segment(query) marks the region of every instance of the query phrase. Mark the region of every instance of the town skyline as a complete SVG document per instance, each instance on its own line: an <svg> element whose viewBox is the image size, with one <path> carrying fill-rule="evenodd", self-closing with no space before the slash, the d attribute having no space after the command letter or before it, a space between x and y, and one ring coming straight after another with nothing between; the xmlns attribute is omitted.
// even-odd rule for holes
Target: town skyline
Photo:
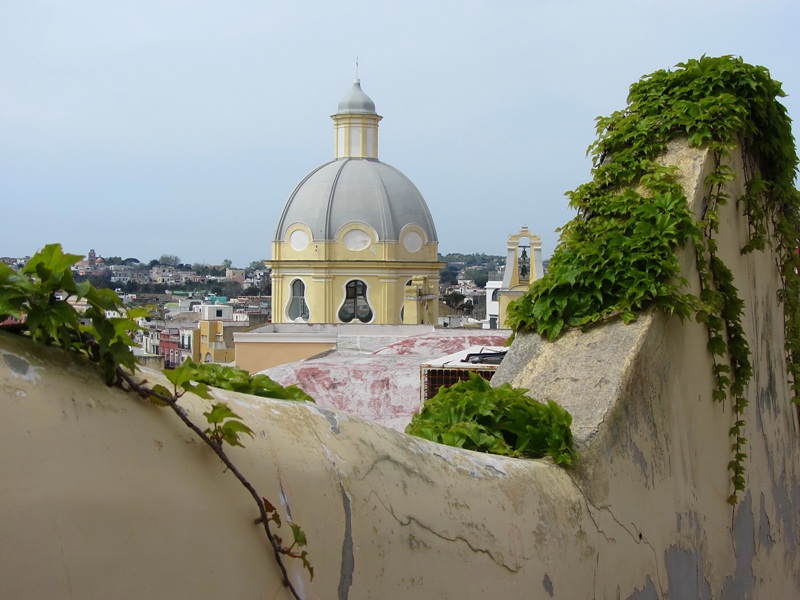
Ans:
<svg viewBox="0 0 800 600"><path fill-rule="evenodd" d="M186 260L179 254L170 254L164 253L148 258L142 258L138 255L125 256L112 252L106 253L90 245L89 249L83 254L79 249L73 250L62 246L64 253L79 255L86 259L93 250L98 257L105 259L117 259L121 262L129 262L132 258L141 264L146 264L156 262L175 266L180 264L190 266L196 264L217 267L250 268L254 263L269 262L269 259L254 259L239 263L227 257L214 261L202 261ZM474 256L484 256L489 259L504 258L503 254L499 253L473 252L463 252L455 251L453 252L439 253L440 257L446 257L455 255ZM34 254L7 253L0 258L4 258L21 260L29 258ZM42 249L37 247L37 251ZM162 260L167 257L166 261Z"/></svg>

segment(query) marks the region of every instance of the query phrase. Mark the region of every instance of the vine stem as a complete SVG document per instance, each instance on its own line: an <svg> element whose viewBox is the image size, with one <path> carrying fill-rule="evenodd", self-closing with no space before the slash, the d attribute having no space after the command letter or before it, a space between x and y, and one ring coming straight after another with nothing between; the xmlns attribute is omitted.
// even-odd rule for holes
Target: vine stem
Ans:
<svg viewBox="0 0 800 600"><path fill-rule="evenodd" d="M250 494L258 507L260 518L255 521L262 524L266 535L272 547L273 553L282 575L282 583L291 593L296 600L303 600L288 577L288 573L282 559L281 555L285 553L284 549L277 541L269 525L269 517L263 500L249 480L241 473L228 456L219 443L212 439L191 420L184 409L177 404L177 396L167 396L157 392L137 381L128 373L118 366L116 372L120 382L124 382L133 391L144 397L153 397L165 403L179 418L190 429L212 449L225 466L237 479Z"/></svg>

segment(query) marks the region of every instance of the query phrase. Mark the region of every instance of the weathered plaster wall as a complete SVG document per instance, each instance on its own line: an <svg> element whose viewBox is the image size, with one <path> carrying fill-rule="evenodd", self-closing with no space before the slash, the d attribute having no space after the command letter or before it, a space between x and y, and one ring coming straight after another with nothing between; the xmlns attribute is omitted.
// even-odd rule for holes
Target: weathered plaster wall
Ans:
<svg viewBox="0 0 800 600"><path fill-rule="evenodd" d="M305 528L316 576L312 582L296 564L289 569L304 598L368 599L559 598L794 598L800 593L798 431L795 411L789 406L782 346L782 318L775 292L778 282L771 256L738 256L744 225L729 206L723 220L724 251L747 303L747 327L756 373L748 391L748 491L735 509L727 506L730 408L713 402L704 331L695 324L648 313L630 327L616 322L546 344L534 336L519 336L496 378L531 388L533 396L557 399L573 412L581 463L570 472L548 462L506 459L435 445L329 409L218 392L258 433L232 455L255 486ZM0 598L289 598L254 521L255 508L233 479L170 413L101 384L90 367L57 351L0 334L0 499ZM707 164L702 154L675 152L689 182L700 181ZM198 419L205 403L186 396L186 409ZM702 191L689 185L694 200L702 201ZM150 382L161 381L160 373L146 372ZM686 275L693 282L688 253Z"/></svg>
<svg viewBox="0 0 800 600"><path fill-rule="evenodd" d="M800 588L800 555L798 548L800 494L797 413L791 406L784 359L783 313L777 299L780 282L774 256L770 252L740 255L747 233L747 223L734 204L723 208L719 252L732 271L746 309L742 321L751 347L754 376L747 390L747 491L735 509L724 504L732 490L727 465L731 457L729 431L734 422L730 405L712 402L712 364L705 348L708 337L704 326L654 312L630 326L616 323L582 333L573 331L553 345L535 336L519 336L492 383L507 382L529 389L532 397L554 399L574 414L574 433L581 448L582 462L573 476L607 538L606 550L621 548L633 540L638 567L616 573L623 597L633 586L643 592L641 597L698 598L796 597ZM700 213L706 200L702 183L712 164L705 153L673 143L666 160L681 167L685 189L695 212ZM698 276L693 264L692 248L682 256L683 273L694 290L698 291ZM735 155L731 164L740 177L729 190L733 199L742 193L741 158Z"/></svg>
<svg viewBox="0 0 800 600"><path fill-rule="evenodd" d="M252 522L256 512L246 495L207 450L169 413L122 392L102 386L90 368L54 350L34 346L27 341L0 335L0 388L3 392L2 417L8 433L0 438L0 492L4 509L0 521L0 597L9 598L285 597L271 557ZM268 498L288 503L293 518L305 528L315 569L313 584L295 564L290 571L307 598L487 597L497 592L504 598L555 587L572 597L591 581L598 537L576 486L565 472L545 462L508 460L431 444L340 413L315 407L219 392L257 431L257 437L232 452L239 466ZM586 573L581 585L576 578L555 575L567 563ZM204 402L186 397L187 410L198 418ZM160 381L160 373L146 372L149 381ZM550 548L542 557L537 546Z"/></svg>

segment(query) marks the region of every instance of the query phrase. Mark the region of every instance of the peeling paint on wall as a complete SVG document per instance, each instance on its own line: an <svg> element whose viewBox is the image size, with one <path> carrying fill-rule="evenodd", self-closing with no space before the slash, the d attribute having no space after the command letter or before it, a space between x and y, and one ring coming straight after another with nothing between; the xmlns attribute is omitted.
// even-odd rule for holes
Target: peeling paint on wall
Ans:
<svg viewBox="0 0 800 600"><path fill-rule="evenodd" d="M37 378L38 376L34 367L24 359L12 353L3 352L2 354L5 363L11 371L14 374L32 383L36 383Z"/></svg>
<svg viewBox="0 0 800 600"><path fill-rule="evenodd" d="M339 600L347 600L353 580L353 573L355 564L352 534L352 517L350 504L350 500L343 486L340 484L341 495L345 521L344 535L342 540L341 563L341 572L338 589L338 596Z"/></svg>

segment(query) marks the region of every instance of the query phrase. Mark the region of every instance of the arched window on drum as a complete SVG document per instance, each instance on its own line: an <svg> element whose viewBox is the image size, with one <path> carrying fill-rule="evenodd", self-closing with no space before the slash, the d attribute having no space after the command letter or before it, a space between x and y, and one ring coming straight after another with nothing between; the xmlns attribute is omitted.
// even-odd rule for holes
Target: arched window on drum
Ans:
<svg viewBox="0 0 800 600"><path fill-rule="evenodd" d="M362 281L358 280L354 280L347 283L345 287L345 298L338 314L340 321L347 323L357 320L363 323L367 323L371 321L373 317L373 312L367 299L367 285Z"/></svg>
<svg viewBox="0 0 800 600"><path fill-rule="evenodd" d="M292 282L290 287L291 295L287 309L287 315L291 321L308 321L309 317L309 310L305 298L305 290L306 286L302 280L297 279Z"/></svg>

